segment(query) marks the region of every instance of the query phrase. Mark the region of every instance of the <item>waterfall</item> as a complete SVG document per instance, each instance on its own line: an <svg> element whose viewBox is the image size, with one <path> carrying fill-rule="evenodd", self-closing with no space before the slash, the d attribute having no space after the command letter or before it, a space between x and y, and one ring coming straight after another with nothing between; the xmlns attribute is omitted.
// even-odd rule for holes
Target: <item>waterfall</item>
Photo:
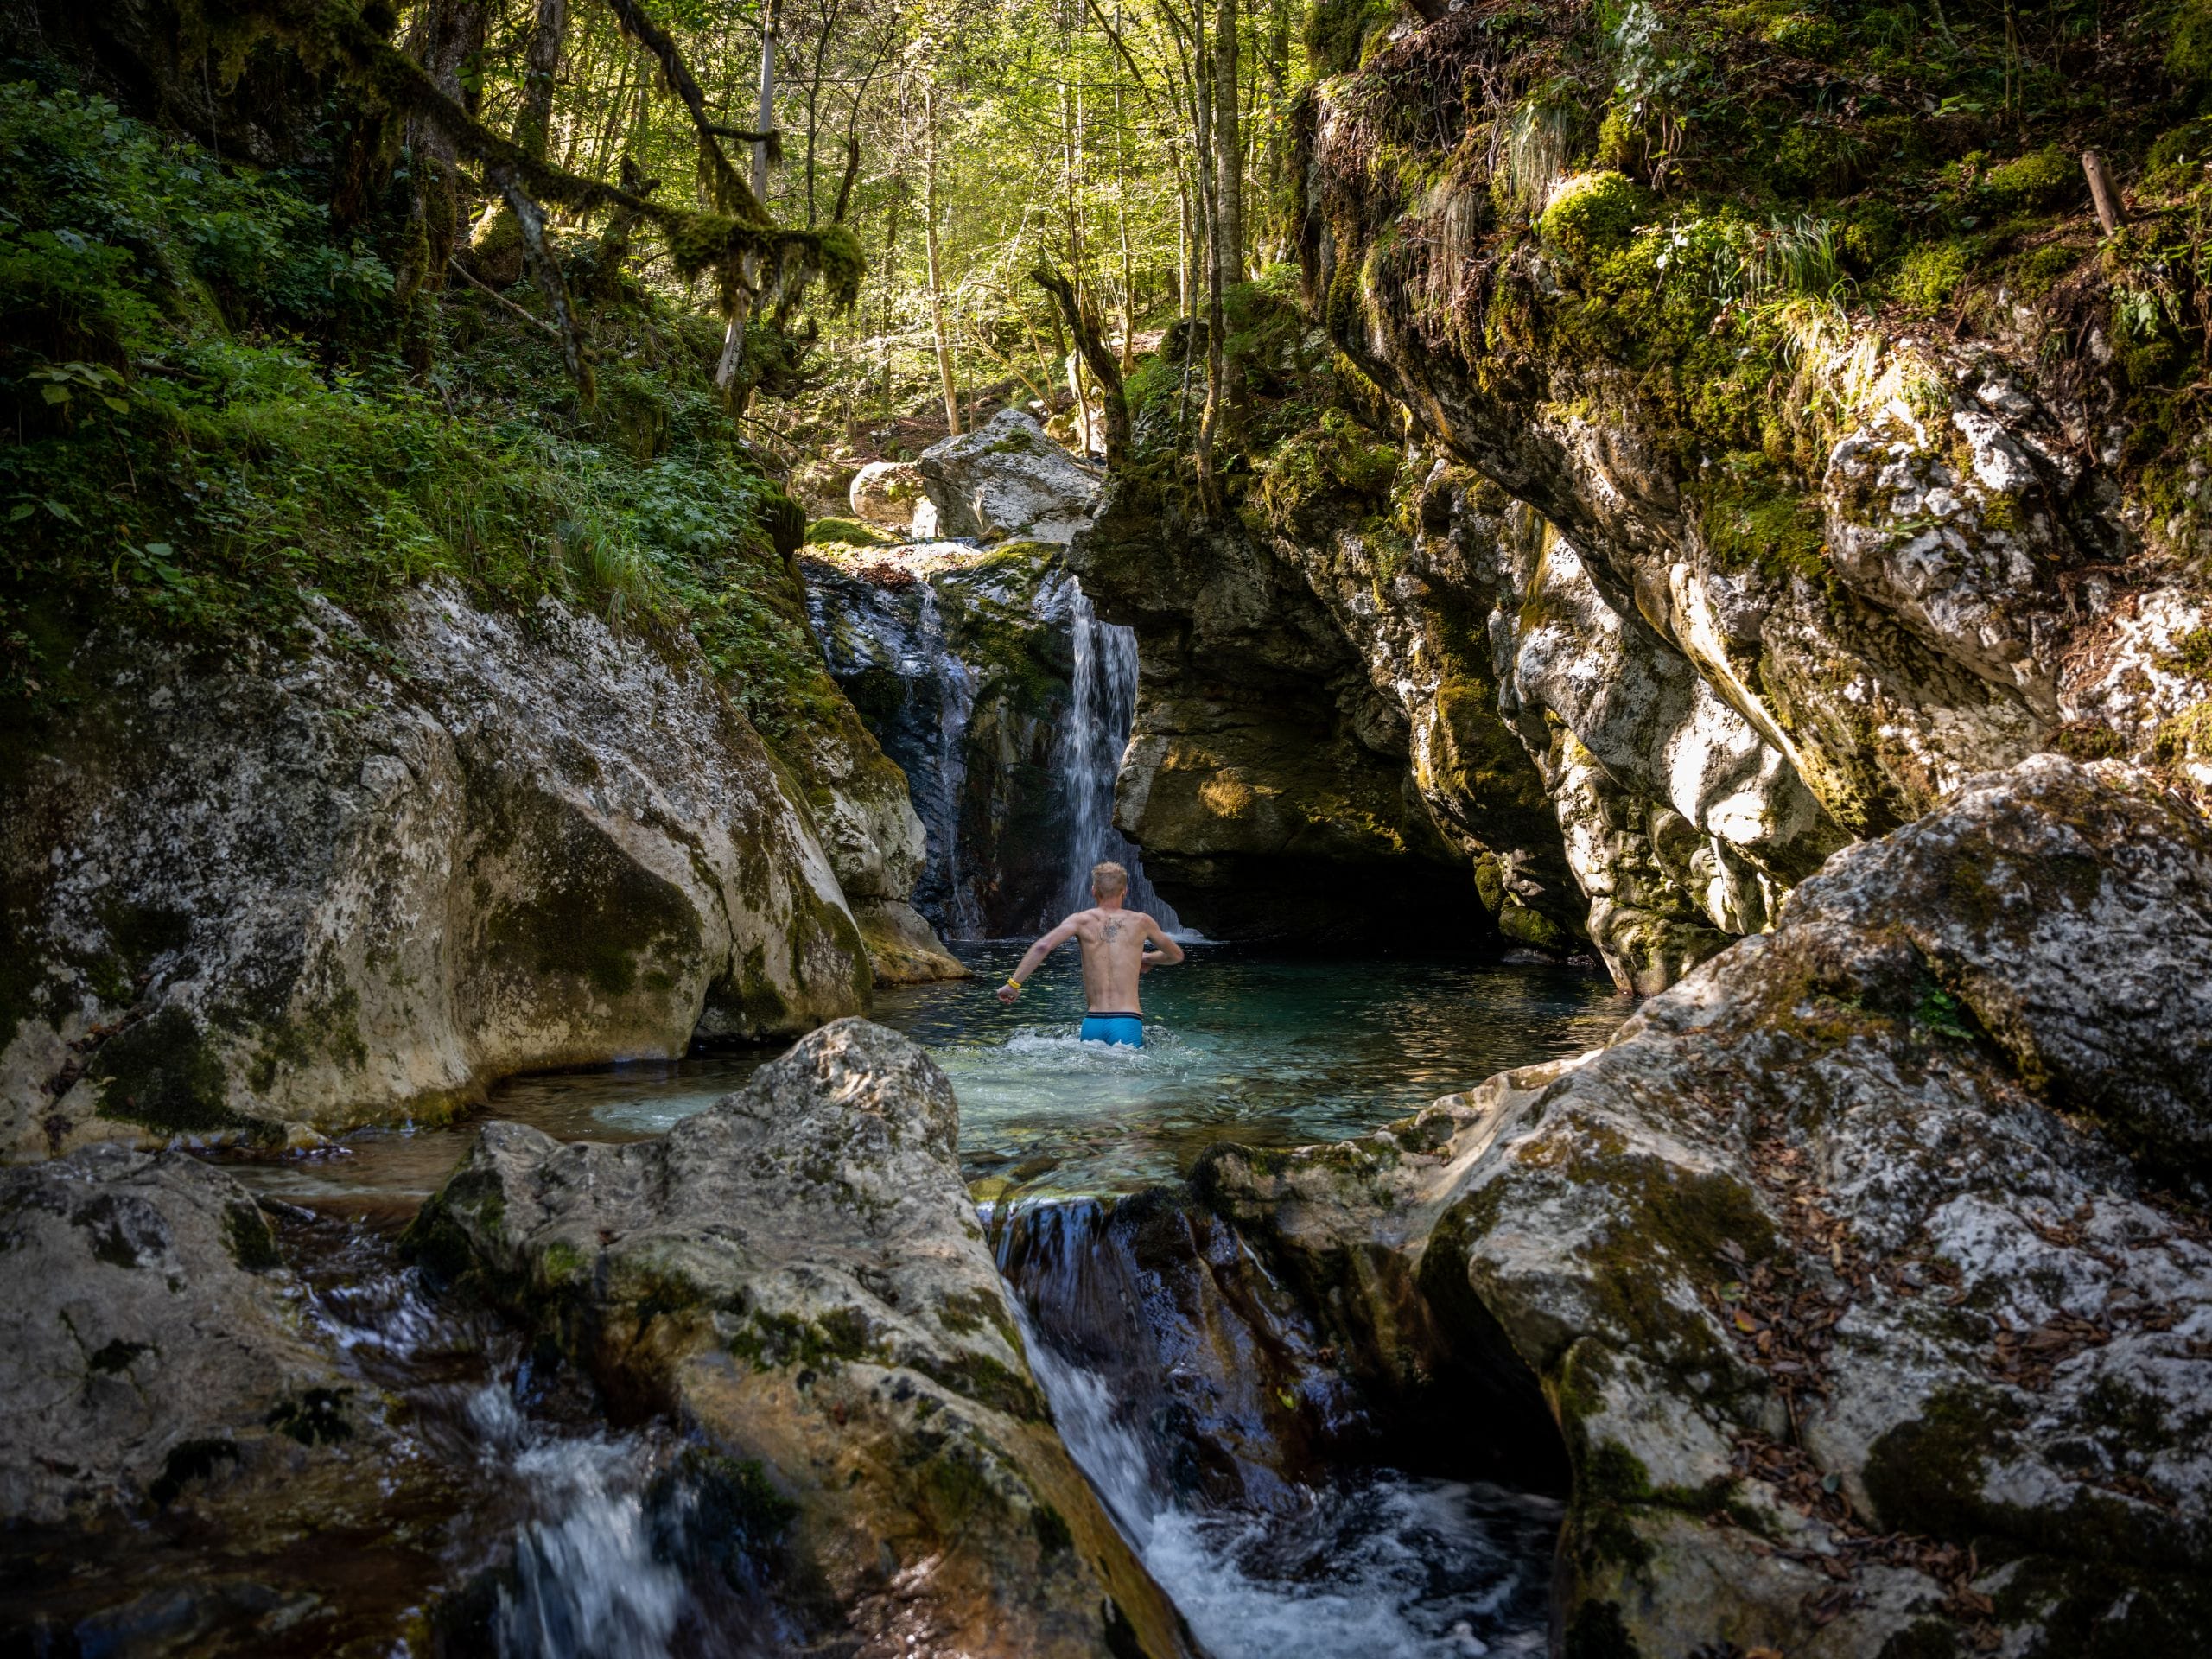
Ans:
<svg viewBox="0 0 2212 1659"><path fill-rule="evenodd" d="M966 778L964 742L974 705L976 676L948 645L938 594L927 581L918 582L918 624L912 653L899 664L902 677L934 677L938 688L933 730L933 766L910 771L910 790L927 835L928 862L913 894L918 908L938 916L946 938L976 938L987 931L974 885L964 868L959 829L960 801Z"/></svg>
<svg viewBox="0 0 2212 1659"><path fill-rule="evenodd" d="M1144 877L1139 849L1114 824L1116 781L1134 724L1138 677L1136 640L1133 629L1101 621L1077 580L1067 579L1073 666L1071 705L1058 746L1058 765L1068 828L1067 870L1062 891L1062 913L1090 906L1089 871L1098 861L1112 860L1129 871L1128 908L1147 912L1172 931L1179 929L1179 919Z"/></svg>
<svg viewBox="0 0 2212 1659"><path fill-rule="evenodd" d="M470 1402L470 1417L483 1436L483 1457L492 1478L518 1478L529 1496L531 1516L515 1528L512 1581L499 1583L494 1630L499 1659L664 1659L690 1599L682 1574L656 1556L636 1444L617 1437L550 1435L522 1418L505 1388L487 1384Z"/></svg>
<svg viewBox="0 0 2212 1659"><path fill-rule="evenodd" d="M1277 1442L1264 1404L1281 1389L1302 1395L1324 1420L1353 1428L1351 1403L1318 1351L1320 1337L1285 1309L1268 1310L1274 1287L1233 1234L1156 1191L1131 1198L1033 1204L988 1217L1031 1364L1065 1444L1138 1554L1215 1659L1456 1659L1545 1652L1551 1567L1563 1506L1547 1497L1378 1467L1348 1467L1321 1447Z"/></svg>

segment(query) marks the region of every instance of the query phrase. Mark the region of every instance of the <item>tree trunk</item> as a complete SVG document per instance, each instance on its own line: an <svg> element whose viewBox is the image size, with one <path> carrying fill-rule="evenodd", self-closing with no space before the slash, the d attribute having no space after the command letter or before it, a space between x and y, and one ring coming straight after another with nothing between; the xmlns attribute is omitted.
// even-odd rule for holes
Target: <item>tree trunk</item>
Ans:
<svg viewBox="0 0 2212 1659"><path fill-rule="evenodd" d="M416 188L427 242L422 286L433 290L443 288L448 264L458 241L462 208L457 188L457 148L441 127L417 116L409 121L409 144L421 162ZM419 15L416 58L438 89L474 115L479 100L468 67L485 48L488 0L431 0Z"/></svg>
<svg viewBox="0 0 2212 1659"><path fill-rule="evenodd" d="M1204 37L1205 19L1203 4L1194 7L1193 18L1198 37L1192 67L1196 103L1196 164L1207 251L1205 278L1207 327L1205 394L1194 454L1201 505L1209 515L1217 514L1223 505L1217 484L1213 459L1214 442L1220 424L1224 388L1223 236L1220 223L1218 137L1215 123L1214 79Z"/></svg>
<svg viewBox="0 0 2212 1659"><path fill-rule="evenodd" d="M927 275L933 336L949 434L957 435L962 430L951 346L945 321L938 219L938 161L933 86L925 84L924 99Z"/></svg>
<svg viewBox="0 0 2212 1659"><path fill-rule="evenodd" d="M1216 225L1217 256L1223 269L1224 283L1243 279L1243 137L1240 109L1239 26L1236 0L1216 0L1212 60L1213 143L1218 206Z"/></svg>
<svg viewBox="0 0 2212 1659"><path fill-rule="evenodd" d="M536 23L526 49L522 99L512 133L515 143L534 160L544 160L550 148L550 125L556 79L568 22L568 0L537 0Z"/></svg>
<svg viewBox="0 0 2212 1659"><path fill-rule="evenodd" d="M1209 358L1217 385L1217 434L1224 417L1243 409L1246 401L1241 364L1226 356L1219 294L1223 288L1245 280L1243 191L1244 154L1240 116L1239 23L1236 0L1216 0L1213 49L1213 143L1217 190L1215 258L1217 271L1210 287L1211 304Z"/></svg>
<svg viewBox="0 0 2212 1659"><path fill-rule="evenodd" d="M763 136L752 143L751 188L754 198L766 207L771 145L767 135L772 132L775 58L779 35L780 0L768 0L763 17L755 130ZM753 305L750 296L741 299L727 325L723 349L714 376L716 388L727 392L734 384L743 355L744 331ZM757 283L760 276L757 260L748 255L741 265L748 289Z"/></svg>
<svg viewBox="0 0 2212 1659"><path fill-rule="evenodd" d="M2120 195L2101 156L2095 151L2085 151L2080 159L2091 192L2094 207L2104 234L2109 236L2117 232L2126 221Z"/></svg>
<svg viewBox="0 0 2212 1659"><path fill-rule="evenodd" d="M751 183L755 198L766 205L770 144L766 136L774 130L775 58L779 40L780 0L766 0L761 42L755 130L764 136L753 143Z"/></svg>
<svg viewBox="0 0 2212 1659"><path fill-rule="evenodd" d="M1042 266L1031 273L1033 279L1051 295L1076 340L1076 353L1100 385L1102 409L1103 447L1109 469L1119 464L1128 450L1130 421L1121 369L1112 348L1105 340L1095 308L1084 305L1069 278Z"/></svg>
<svg viewBox="0 0 2212 1659"><path fill-rule="evenodd" d="M896 284L896 264L899 211L906 190L902 175L894 172L891 181L887 213L887 231L883 266L884 280L881 335L883 353L882 394L884 422L887 427L894 418L893 397L893 303Z"/></svg>

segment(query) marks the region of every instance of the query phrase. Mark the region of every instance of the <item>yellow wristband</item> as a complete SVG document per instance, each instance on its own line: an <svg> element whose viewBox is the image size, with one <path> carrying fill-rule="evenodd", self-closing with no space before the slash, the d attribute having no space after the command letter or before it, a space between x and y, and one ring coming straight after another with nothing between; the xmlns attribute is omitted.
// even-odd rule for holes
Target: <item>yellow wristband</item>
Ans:
<svg viewBox="0 0 2212 1659"><path fill-rule="evenodd" d="M1009 976L1006 982L1007 986L1019 989L1022 988L1022 982L1015 978Z"/></svg>

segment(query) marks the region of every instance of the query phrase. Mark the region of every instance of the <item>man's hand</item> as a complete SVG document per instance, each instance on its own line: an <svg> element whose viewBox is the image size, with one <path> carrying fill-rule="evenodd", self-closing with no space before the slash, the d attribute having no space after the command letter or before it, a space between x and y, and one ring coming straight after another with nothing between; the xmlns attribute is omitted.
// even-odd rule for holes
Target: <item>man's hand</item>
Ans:
<svg viewBox="0 0 2212 1659"><path fill-rule="evenodd" d="M1020 989L1019 986L1010 982L1001 986L997 992L998 998L1002 1003L1011 1006L1018 1000Z"/></svg>

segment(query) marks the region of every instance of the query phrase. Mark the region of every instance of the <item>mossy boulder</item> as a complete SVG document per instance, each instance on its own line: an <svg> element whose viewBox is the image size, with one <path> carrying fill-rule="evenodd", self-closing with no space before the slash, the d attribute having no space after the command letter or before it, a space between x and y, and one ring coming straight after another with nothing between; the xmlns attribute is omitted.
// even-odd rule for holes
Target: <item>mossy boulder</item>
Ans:
<svg viewBox="0 0 2212 1659"><path fill-rule="evenodd" d="M1171 1606L1116 1529L1052 1429L958 1170L957 1107L949 1081L918 1046L865 1020L843 1020L815 1033L736 1092L655 1141L618 1147L557 1142L521 1125L492 1124L409 1236L423 1259L521 1317L587 1367L612 1399L676 1409L720 1457L759 1464L760 1478L790 1512L794 1586L810 1592L817 1638L869 1652L957 1650L997 1656L1122 1654L1131 1639L1162 1659L1189 1651Z"/></svg>
<svg viewBox="0 0 2212 1659"><path fill-rule="evenodd" d="M231 1176L181 1152L151 1154L105 1145L34 1167L0 1172L0 1248L12 1280L0 1319L0 1516L10 1529L143 1525L146 1516L200 1516L245 1549L286 1509L321 1501L338 1510L337 1490L358 1479L364 1459L387 1448L380 1402L344 1373L327 1339L303 1316L271 1229L249 1191Z"/></svg>
<svg viewBox="0 0 2212 1659"><path fill-rule="evenodd" d="M493 614L436 588L411 594L377 652L346 648L353 620L326 606L322 637L296 659L252 651L227 668L138 636L96 634L78 647L84 699L22 735L0 767L0 890L13 969L0 1020L0 1159L35 1160L98 1138L302 1141L359 1122L446 1116L494 1078L524 1070L684 1050L702 1025L736 1036L793 1033L864 1006L870 982L865 950L804 796L689 646L653 645L549 600L524 615ZM901 782L855 721L852 733L906 816Z"/></svg>
<svg viewBox="0 0 2212 1659"><path fill-rule="evenodd" d="M1616 169L1603 169L1573 175L1555 185L1537 225L1545 240L1575 260L1584 261L1624 246L1651 207L1649 194Z"/></svg>
<svg viewBox="0 0 2212 1659"><path fill-rule="evenodd" d="M1840 857L1795 891L1773 932L1736 944L1649 1001L1595 1055L1506 1076L1360 1141L1285 1154L1215 1148L1199 1185L1255 1244L1317 1285L1359 1341L1433 1370L1439 1351L1475 1365L1507 1354L1541 1383L1574 1469L1558 1593L1565 1628L1604 1634L1611 1652L1681 1653L1722 1643L1830 1659L1879 1652L2056 1650L2102 1589L2122 1597L2156 1651L2190 1652L2212 1638L2202 1582L2212 1562L2211 1365L2192 1333L2212 1326L2212 1249L2175 1191L2200 1197L2209 1174L2206 1031L2191 999L2212 967L2212 824L2141 774L2044 757L1967 783L1953 806Z"/></svg>

